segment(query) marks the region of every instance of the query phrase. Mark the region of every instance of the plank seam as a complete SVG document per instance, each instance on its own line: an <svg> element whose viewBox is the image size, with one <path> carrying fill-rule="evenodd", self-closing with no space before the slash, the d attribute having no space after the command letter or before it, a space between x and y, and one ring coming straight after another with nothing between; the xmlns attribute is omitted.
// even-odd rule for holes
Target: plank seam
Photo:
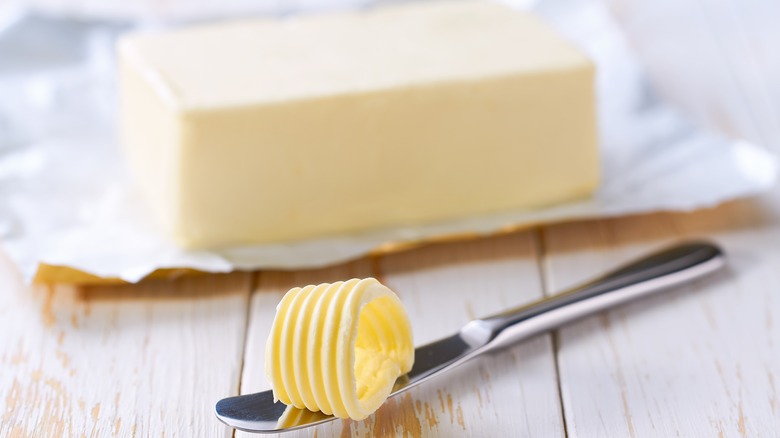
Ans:
<svg viewBox="0 0 780 438"><path fill-rule="evenodd" d="M259 283L261 272L257 271L258 272L252 272L249 283L249 291L246 302L245 317L245 324L242 345L243 345L237 383L236 393L238 396L241 392L241 388L243 380L244 366L245 366L247 350L248 335L252 313L252 300ZM231 436L232 438L236 438L236 429L233 429Z"/></svg>
<svg viewBox="0 0 780 438"><path fill-rule="evenodd" d="M532 233L534 245L537 255L537 264L542 292L545 297L550 296L552 292L548 282L548 277L545 269L546 257L546 244L545 231L543 227L537 227ZM550 333L550 340L552 345L553 357L557 386L561 418L563 424L564 436L568 438L569 434L562 389L561 375L559 364L559 330L552 330Z"/></svg>

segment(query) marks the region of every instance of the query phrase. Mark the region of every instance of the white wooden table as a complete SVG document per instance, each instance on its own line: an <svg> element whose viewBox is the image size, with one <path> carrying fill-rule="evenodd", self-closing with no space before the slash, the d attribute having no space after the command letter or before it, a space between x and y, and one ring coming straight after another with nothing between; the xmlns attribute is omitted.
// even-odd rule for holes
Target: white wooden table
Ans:
<svg viewBox="0 0 780 438"><path fill-rule="evenodd" d="M471 318L543 297L662 245L688 237L710 237L728 251L730 263L727 273L596 316L465 365L448 376L425 384L390 402L364 422L338 421L295 436L540 436L774 436L780 431L780 200L774 194L760 200L735 202L713 210L681 215L662 214L552 226L504 236L430 246L317 271L242 273L143 283L135 286L25 288L10 263L3 259L0 273L0 436L231 436L234 432L215 420L213 404L222 396L268 389L263 370L264 345L276 303L287 289L296 285L374 275L397 291L409 310L417 344L450 333Z"/></svg>

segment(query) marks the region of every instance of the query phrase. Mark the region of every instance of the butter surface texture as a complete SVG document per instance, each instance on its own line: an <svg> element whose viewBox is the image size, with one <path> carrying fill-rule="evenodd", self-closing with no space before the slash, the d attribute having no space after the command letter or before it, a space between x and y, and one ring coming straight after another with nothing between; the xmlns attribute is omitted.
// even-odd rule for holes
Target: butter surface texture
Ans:
<svg viewBox="0 0 780 438"><path fill-rule="evenodd" d="M378 409L390 393L397 378L410 370L414 360L414 350L410 323L401 302L393 292L372 278L293 288L283 298L279 305L266 346L266 375L273 388L275 398L294 407L344 418L363 419Z"/></svg>
<svg viewBox="0 0 780 438"><path fill-rule="evenodd" d="M597 186L599 174L592 64L578 50L534 18L494 3L460 1L386 7L365 11L274 20L248 20L125 37L119 44L122 140L131 168L160 222L176 241L189 248L288 241L439 221L516 209L538 207L588 196Z"/></svg>

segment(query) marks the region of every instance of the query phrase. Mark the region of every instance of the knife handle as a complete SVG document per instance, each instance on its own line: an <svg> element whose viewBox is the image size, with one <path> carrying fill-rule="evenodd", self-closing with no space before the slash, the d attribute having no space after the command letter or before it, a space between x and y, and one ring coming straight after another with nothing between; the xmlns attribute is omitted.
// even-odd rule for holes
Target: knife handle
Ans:
<svg viewBox="0 0 780 438"><path fill-rule="evenodd" d="M725 256L718 246L705 242L690 242L669 248L640 259L587 282L529 305L514 308L467 324L461 331L462 336L491 349L506 345L563 325L575 320L644 296L680 285L714 272L725 265Z"/></svg>

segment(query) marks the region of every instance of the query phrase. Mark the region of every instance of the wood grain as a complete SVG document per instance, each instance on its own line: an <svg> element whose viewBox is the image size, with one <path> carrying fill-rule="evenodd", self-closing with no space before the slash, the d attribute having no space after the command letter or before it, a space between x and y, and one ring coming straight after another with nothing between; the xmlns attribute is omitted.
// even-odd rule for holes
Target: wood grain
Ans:
<svg viewBox="0 0 780 438"><path fill-rule="evenodd" d="M18 437L203 436L231 436L233 432L213 419L213 403L224 394L237 392L251 274L234 274L120 287L102 287L81 291L62 287L26 290L6 259L0 269L0 365L0 436Z"/></svg>
<svg viewBox="0 0 780 438"><path fill-rule="evenodd" d="M780 33L780 28L776 24L780 16L780 3L774 0L658 0L650 2L638 0L606 0L657 86L670 101L678 105L699 122L733 137L744 138L755 143L780 151L780 68L780 57L776 48Z"/></svg>
<svg viewBox="0 0 780 438"><path fill-rule="evenodd" d="M684 215L664 214L554 226L545 229L545 276L548 290L559 290L668 242L691 237L708 236L721 244L729 254L729 271L709 279L590 318L559 331L558 365L567 427L571 436L762 436L780 429L780 407L778 395L780 326L780 299L777 295L780 260L780 229L771 204L734 203L716 210Z"/></svg>
<svg viewBox="0 0 780 438"><path fill-rule="evenodd" d="M241 393L269 389L263 374L264 345L276 304L286 290L293 286L370 275L377 277L399 294L410 315L416 344L422 344L452 333L470 319L542 297L532 233L523 233L463 243L434 245L369 261L324 270L291 274L272 273L260 275L257 292L253 295L250 324ZM385 436L535 436L555 437L564 435L552 349L549 337L544 336L492 356L469 363L438 380L427 383L387 402L378 412L362 422L340 421L288 436ZM250 436L239 432L236 436Z"/></svg>

